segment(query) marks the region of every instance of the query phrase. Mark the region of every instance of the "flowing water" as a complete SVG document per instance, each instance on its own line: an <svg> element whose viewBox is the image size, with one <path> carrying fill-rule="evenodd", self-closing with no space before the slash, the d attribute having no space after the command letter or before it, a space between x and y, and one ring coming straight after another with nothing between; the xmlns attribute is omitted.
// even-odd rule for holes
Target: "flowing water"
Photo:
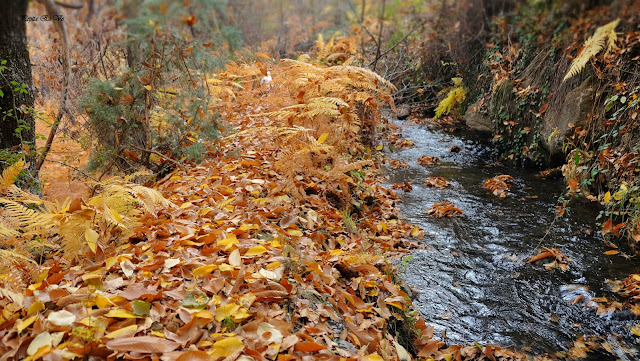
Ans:
<svg viewBox="0 0 640 361"><path fill-rule="evenodd" d="M426 250L414 251L412 260L405 262L404 278L414 291L414 304L427 322L435 327L438 335L445 330L447 342L453 344L494 344L538 354L567 350L579 335L601 335L613 342L615 334L624 336L627 346L635 346L628 332L633 324L640 323L629 311L618 311L606 316L597 316L595 310L586 306L592 297L613 297L605 280L625 279L628 274L640 271L640 266L632 259L603 255L609 249L592 226L599 210L596 204L586 201L572 202L565 216L554 221L558 196L564 190L563 180L541 180L533 170L491 166L492 158L489 149L475 140L472 133L449 134L424 126L397 121L402 137L413 142L415 146L386 154L388 158L395 158L408 162L409 168L388 169L388 184L413 182L413 192L396 191L401 197L400 209L407 221L424 228ZM526 259L538 253L539 246L556 247L572 260L566 272L544 270L543 260L531 265ZM483 187L483 180L501 174L510 174L515 180L508 198L496 197ZM426 211L435 202L450 201L464 211L464 217L440 219L427 215ZM426 187L423 183L429 176L442 176L452 183L446 190ZM428 166L419 165L416 160L423 155L438 156L441 164ZM604 360L617 358L608 354L595 354L590 359ZM620 359L634 360L636 356L621 353ZM450 152L453 146L461 147L461 152ZM583 300L575 304L570 303L581 295Z"/></svg>

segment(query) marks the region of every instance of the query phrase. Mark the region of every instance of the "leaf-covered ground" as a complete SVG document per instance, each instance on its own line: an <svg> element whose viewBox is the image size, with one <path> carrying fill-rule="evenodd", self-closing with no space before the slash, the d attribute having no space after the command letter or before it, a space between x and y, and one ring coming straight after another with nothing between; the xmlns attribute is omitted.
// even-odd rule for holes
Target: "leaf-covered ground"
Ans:
<svg viewBox="0 0 640 361"><path fill-rule="evenodd" d="M209 157L201 164L178 169L153 185L172 203L141 214L138 226L125 243L117 244L97 238L93 232L84 233L88 243L75 261L58 254L50 255L29 283L22 285L12 272L0 276L0 360L69 360L74 359L183 360L405 360L518 359L512 352L489 346L448 346L433 337L433 329L412 309L411 301L392 263L416 245L407 239L422 236L419 229L398 220L395 194L381 186L376 171L379 155L339 132L352 130L306 123L306 128L279 116L253 116L301 103L303 95L291 91L278 77L287 78L283 65L273 65L274 84L257 87L255 66L219 74L212 82L218 86L226 107L220 108L227 130L217 144L211 145ZM70 207L74 210L84 209L80 200ZM244 71L242 83L235 73Z"/></svg>

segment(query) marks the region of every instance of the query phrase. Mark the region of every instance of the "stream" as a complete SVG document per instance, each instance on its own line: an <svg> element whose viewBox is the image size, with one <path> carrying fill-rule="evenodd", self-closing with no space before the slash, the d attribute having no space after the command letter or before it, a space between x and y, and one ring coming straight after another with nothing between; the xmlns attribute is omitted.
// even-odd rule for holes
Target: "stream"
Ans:
<svg viewBox="0 0 640 361"><path fill-rule="evenodd" d="M395 191L402 200L399 207L406 221L424 228L426 249L416 251L402 264L404 278L414 292L414 305L428 324L434 326L436 336L451 344L492 344L536 355L568 350L580 335L603 335L618 355L614 356L603 351L590 354L587 360L635 360L640 356L622 352L622 346L640 349L629 329L640 321L628 309L599 317L593 308L585 307L592 297L615 298L605 280L622 280L631 273L640 272L640 268L634 259L603 255L608 248L594 225L599 209L595 203L583 200L572 201L564 217L559 217L553 224L558 197L565 187L562 179L541 179L535 170L490 165L493 160L489 148L475 140L473 133L465 132L447 133L411 122L395 121L403 138L415 142L412 147L387 152L386 157L408 162L409 168L386 169L388 185L413 181L412 192ZM526 259L538 253L540 246L556 247L572 260L566 273L556 269L548 271L541 264L553 261L548 259L531 264ZM483 187L484 180L502 174L510 174L515 180L507 198L499 198ZM434 203L448 200L464 211L464 217L438 219L425 213ZM442 176L452 183L448 189L428 188L423 182L430 176ZM441 164L427 166L419 165L417 160L421 155L437 156ZM450 152L453 145L460 147L461 152ZM579 296L583 296L579 303L570 304ZM542 240L550 226L550 233Z"/></svg>

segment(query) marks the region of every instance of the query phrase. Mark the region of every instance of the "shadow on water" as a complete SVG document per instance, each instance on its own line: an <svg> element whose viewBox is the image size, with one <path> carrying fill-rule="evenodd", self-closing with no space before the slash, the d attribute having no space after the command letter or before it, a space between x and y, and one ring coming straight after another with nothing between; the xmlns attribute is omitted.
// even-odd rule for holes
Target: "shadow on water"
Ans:
<svg viewBox="0 0 640 361"><path fill-rule="evenodd" d="M437 332L446 331L447 342L469 344L475 342L516 348L538 354L567 350L579 335L629 335L630 326L640 322L627 311L618 311L607 317L597 316L595 310L584 306L591 297L613 297L605 281L623 278L640 270L636 262L617 256L607 256L602 253L608 249L591 225L600 210L594 202L573 201L566 216L556 220L549 234L542 240L555 218L555 205L564 187L563 180L541 180L534 170L515 168L487 167L491 160L490 150L473 139L473 134L446 134L422 125L397 122L403 137L415 143L413 147L386 154L390 158L397 158L409 163L409 168L387 169L389 184L413 181L413 192L396 191L402 198L400 209L408 222L418 225L424 229L427 249L414 252L404 272L405 281L415 290L414 303L427 322L435 327ZM558 248L572 260L567 271L546 271L540 262L529 265L527 258L538 253L539 245ZM483 180L500 174L508 174L516 178L508 198L498 198L483 188ZM450 201L464 211L465 217L454 219L438 219L425 214L434 202ZM450 188L442 190L426 187L423 182L430 176L443 176L452 183ZM442 164L430 166L419 165L416 160L423 155L437 156ZM572 306L571 301L581 294L584 298ZM449 152L453 145L463 150L458 153ZM594 359L608 359L601 355Z"/></svg>

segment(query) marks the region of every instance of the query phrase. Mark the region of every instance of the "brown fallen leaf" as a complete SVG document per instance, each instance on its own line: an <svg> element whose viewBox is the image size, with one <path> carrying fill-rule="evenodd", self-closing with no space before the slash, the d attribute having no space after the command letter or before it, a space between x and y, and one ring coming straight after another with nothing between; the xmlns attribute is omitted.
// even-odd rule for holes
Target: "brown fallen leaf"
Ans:
<svg viewBox="0 0 640 361"><path fill-rule="evenodd" d="M426 155L424 155L418 158L418 164L423 165L431 165L436 164L439 162L439 158Z"/></svg>
<svg viewBox="0 0 640 361"><path fill-rule="evenodd" d="M446 217L459 217L463 216L463 211L455 206L452 202L444 201L446 202L436 203L428 210L428 215L433 215L439 218Z"/></svg>
<svg viewBox="0 0 640 361"><path fill-rule="evenodd" d="M442 189L446 188L450 186L450 182L448 181L443 177L430 177L423 183L426 185L430 187L434 187Z"/></svg>
<svg viewBox="0 0 640 361"><path fill-rule="evenodd" d="M514 180L510 175L499 175L490 179L486 179L484 183L484 187L492 192L493 194L502 198L506 197L506 193L509 191Z"/></svg>
<svg viewBox="0 0 640 361"><path fill-rule="evenodd" d="M132 337L116 339L107 342L106 347L112 350L122 352L153 353L164 353L172 351L178 348L180 344L176 342L159 337L147 336L139 336L137 337Z"/></svg>

